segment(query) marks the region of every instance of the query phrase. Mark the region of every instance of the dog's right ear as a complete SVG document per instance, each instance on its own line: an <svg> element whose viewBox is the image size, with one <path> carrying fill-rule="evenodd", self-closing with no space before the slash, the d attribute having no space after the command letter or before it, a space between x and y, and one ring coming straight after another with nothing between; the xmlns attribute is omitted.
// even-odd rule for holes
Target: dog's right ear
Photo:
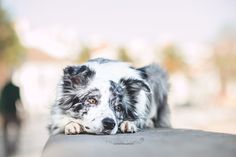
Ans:
<svg viewBox="0 0 236 157"><path fill-rule="evenodd" d="M66 66L68 67L64 68L63 73L64 71L64 75L75 75L77 72L77 67L75 66Z"/></svg>
<svg viewBox="0 0 236 157"><path fill-rule="evenodd" d="M91 78L95 75L95 71L91 70L88 66L84 65L80 66L68 66L63 70L64 74L63 79L63 85L66 86L70 86L74 88L77 86L82 86L86 85Z"/></svg>
<svg viewBox="0 0 236 157"><path fill-rule="evenodd" d="M88 66L84 65L80 66L68 66L62 71L64 71L64 75L74 76L80 74L85 73L83 74L87 73L87 74L92 71Z"/></svg>

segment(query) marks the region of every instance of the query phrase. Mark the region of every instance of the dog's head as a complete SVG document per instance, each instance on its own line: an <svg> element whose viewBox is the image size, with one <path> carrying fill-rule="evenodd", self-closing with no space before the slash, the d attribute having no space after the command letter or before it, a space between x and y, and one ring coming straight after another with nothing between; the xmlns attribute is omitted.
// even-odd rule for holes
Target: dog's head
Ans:
<svg viewBox="0 0 236 157"><path fill-rule="evenodd" d="M120 123L125 120L134 120L138 118L135 105L139 99L138 98L141 91L150 92L149 88L142 80L134 79L129 78L129 79L122 78L117 82L114 81L96 77L96 71L92 69L85 65L80 66L70 66L65 68L61 86L62 90L61 95L58 101L60 107L66 115L70 116L75 119L79 119L82 124L84 131L88 133L103 134L115 134L118 130Z"/></svg>

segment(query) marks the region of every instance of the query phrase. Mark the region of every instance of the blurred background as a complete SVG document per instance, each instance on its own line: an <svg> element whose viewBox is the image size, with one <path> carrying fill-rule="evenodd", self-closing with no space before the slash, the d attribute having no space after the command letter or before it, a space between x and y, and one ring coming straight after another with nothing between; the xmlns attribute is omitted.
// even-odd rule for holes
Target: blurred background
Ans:
<svg viewBox="0 0 236 157"><path fill-rule="evenodd" d="M82 63L91 58L102 57L130 62L135 66L140 67L155 62L166 68L169 73L171 86L169 100L172 111L172 123L175 128L185 128L236 134L236 0L121 0L117 1L107 0L100 0L96 1L86 0L0 0L0 90L1 95L0 114L0 156L31 157L39 157L48 136L47 125L49 109L55 98L56 86L62 74L62 68L67 65Z"/></svg>

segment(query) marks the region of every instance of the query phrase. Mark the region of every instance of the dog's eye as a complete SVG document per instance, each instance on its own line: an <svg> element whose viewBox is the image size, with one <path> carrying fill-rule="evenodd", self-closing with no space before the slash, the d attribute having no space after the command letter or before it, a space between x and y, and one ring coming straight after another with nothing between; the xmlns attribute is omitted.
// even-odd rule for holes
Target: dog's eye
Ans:
<svg viewBox="0 0 236 157"><path fill-rule="evenodd" d="M91 104L95 104L96 105L97 104L97 100L93 98L89 98L87 101Z"/></svg>
<svg viewBox="0 0 236 157"><path fill-rule="evenodd" d="M121 112L122 110L122 106L121 105L117 105L116 107L115 105L115 109L117 112Z"/></svg>

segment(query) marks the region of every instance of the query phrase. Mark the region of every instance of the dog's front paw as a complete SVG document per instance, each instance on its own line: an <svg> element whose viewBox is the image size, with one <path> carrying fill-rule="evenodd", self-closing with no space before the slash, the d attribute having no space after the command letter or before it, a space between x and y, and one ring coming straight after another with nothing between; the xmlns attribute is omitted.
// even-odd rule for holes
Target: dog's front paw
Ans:
<svg viewBox="0 0 236 157"><path fill-rule="evenodd" d="M67 135L73 135L81 133L82 131L83 130L81 125L77 123L73 122L69 122L71 123L68 123L65 127L64 133Z"/></svg>
<svg viewBox="0 0 236 157"><path fill-rule="evenodd" d="M134 122L129 121L125 121L121 123L120 128L121 132L126 133L133 133L137 132L137 128L135 124L134 123Z"/></svg>

